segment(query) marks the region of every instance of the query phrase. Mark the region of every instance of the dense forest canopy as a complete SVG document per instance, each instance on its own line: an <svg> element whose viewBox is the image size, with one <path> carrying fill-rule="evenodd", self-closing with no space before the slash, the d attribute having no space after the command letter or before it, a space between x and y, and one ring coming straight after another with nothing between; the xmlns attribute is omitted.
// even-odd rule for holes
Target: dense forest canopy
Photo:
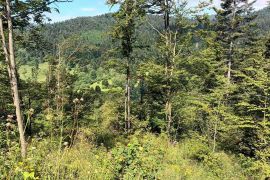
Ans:
<svg viewBox="0 0 270 180"><path fill-rule="evenodd" d="M50 4L58 1L16 1L6 0L1 3L0 25L1 45L0 78L0 179L173 179L270 179L270 11L270 7L254 11L254 2L243 0L221 0L220 7L213 8L211 2L203 2L194 7L189 7L187 1L161 0L134 0L108 1L108 6L119 6L118 12L91 17L80 17L60 22L46 24L44 13L51 12ZM209 7L214 14L207 14Z"/></svg>

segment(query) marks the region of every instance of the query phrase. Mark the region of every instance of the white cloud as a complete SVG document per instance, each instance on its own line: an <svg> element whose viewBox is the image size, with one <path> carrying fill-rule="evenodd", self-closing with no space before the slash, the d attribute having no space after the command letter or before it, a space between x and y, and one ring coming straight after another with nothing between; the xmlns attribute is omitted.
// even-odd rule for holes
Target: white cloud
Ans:
<svg viewBox="0 0 270 180"><path fill-rule="evenodd" d="M267 1L269 0L257 0L253 7L257 10L261 9L267 6ZM189 3L190 6L195 6L200 2L203 0L190 0ZM218 8L221 2L221 0L213 0L213 5L217 6ZM254 0L249 0L247 1L251 2Z"/></svg>
<svg viewBox="0 0 270 180"><path fill-rule="evenodd" d="M94 12L98 10L95 8L81 8L81 11L88 12Z"/></svg>

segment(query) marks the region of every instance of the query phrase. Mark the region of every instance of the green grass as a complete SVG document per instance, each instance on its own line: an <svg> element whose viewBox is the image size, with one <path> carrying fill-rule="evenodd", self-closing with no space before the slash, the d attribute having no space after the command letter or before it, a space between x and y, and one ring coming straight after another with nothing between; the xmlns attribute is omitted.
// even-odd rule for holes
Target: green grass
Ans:
<svg viewBox="0 0 270 180"><path fill-rule="evenodd" d="M19 67L19 72L18 70L21 79L26 81L31 79L34 77L33 74L34 71L32 70L36 68L36 67L29 65L23 65ZM46 77L48 70L48 66L49 66L48 62L43 63L39 64L39 69L37 71L37 81L41 83L45 82L46 81Z"/></svg>
<svg viewBox="0 0 270 180"><path fill-rule="evenodd" d="M25 81L30 80L33 78L33 69L37 68L36 67L29 65L22 65L21 67L20 65L19 72L20 78ZM46 82L46 77L48 70L48 66L49 66L48 62L43 63L39 64L39 67L37 71L37 80L39 83L43 83ZM122 88L121 87L106 87L106 86L102 84L102 81L98 81L90 85L90 88L95 89L100 86L100 90L103 92L109 92L113 91L114 92L118 92L122 90ZM108 79L108 84L111 86L113 85L113 81L111 78L109 81ZM71 70L70 73L73 74L75 73L74 70Z"/></svg>
<svg viewBox="0 0 270 180"><path fill-rule="evenodd" d="M109 88L103 85L102 82L103 81L98 81L100 82L96 82L90 85L90 88L95 89L98 87L100 87L100 90L103 92L108 92L112 91L117 92L122 91L122 88L120 87L115 87ZM111 85L113 84L113 81L112 80L108 80L108 84Z"/></svg>

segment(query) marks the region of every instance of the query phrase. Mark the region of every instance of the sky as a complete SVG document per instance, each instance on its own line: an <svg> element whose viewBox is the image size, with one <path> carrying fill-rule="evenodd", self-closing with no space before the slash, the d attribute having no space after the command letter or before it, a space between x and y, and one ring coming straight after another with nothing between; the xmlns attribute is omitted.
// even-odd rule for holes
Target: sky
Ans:
<svg viewBox="0 0 270 180"><path fill-rule="evenodd" d="M58 9L60 12L59 14L55 11L48 15L52 21L53 22L58 22L77 17L86 16L94 16L102 14L116 11L117 7L111 8L110 6L106 5L106 0L73 0L72 2L58 3L53 5L53 7ZM254 7L257 9L261 9L265 7L267 4L267 0L257 0L257 1ZM196 5L199 1L200 0L190 0L190 5L192 6ZM220 0L214 0L214 2L217 6L220 2Z"/></svg>
<svg viewBox="0 0 270 180"><path fill-rule="evenodd" d="M86 16L94 16L116 11L116 7L114 8L109 7L111 6L106 5L106 0L74 0L71 2L67 2L54 4L53 7L58 9L61 12L59 13L55 11L47 16L52 19L52 22L56 22L65 20L77 17Z"/></svg>

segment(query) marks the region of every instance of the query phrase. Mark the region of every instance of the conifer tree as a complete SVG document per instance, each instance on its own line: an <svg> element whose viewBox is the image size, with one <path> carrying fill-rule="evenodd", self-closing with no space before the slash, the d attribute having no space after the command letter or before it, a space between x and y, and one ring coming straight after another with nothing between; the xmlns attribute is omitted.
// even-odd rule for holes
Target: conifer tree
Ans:
<svg viewBox="0 0 270 180"><path fill-rule="evenodd" d="M154 27L153 28L158 32L160 40L159 49L163 57L162 63L160 64L164 64L164 68L163 73L164 73L164 77L163 77L165 81L163 85L164 87L166 86L165 91L167 92L161 92L164 99L165 118L165 122L167 122L167 126L166 128L168 133L170 132L170 128L172 121L172 106L171 99L172 101L171 92L171 88L170 86L172 78L173 72L173 62L176 54L176 32L175 34L170 31L170 19L172 15L173 11L172 7L173 5L173 1L169 0L148 0L150 1L146 1L144 6L149 13L154 14L158 14L163 16L163 20L164 30L160 31ZM171 57L171 55L174 56L174 57Z"/></svg>
<svg viewBox="0 0 270 180"><path fill-rule="evenodd" d="M270 167L269 160L269 153L270 147L269 140L270 134L269 111L270 113L269 104L269 95L270 91L269 86L270 86L269 81L269 73L270 67L269 60L265 58L264 53L265 49L264 44L262 40L258 39L257 41L254 40L252 44L246 47L249 53L244 57L246 61L242 61L241 66L241 71L237 75L239 83L237 87L238 98L238 102L234 108L236 112L240 119L236 127L242 132L242 135L239 135L240 140L239 149L240 152L248 156L256 159L265 164L261 164L258 168L264 173L268 172L263 168Z"/></svg>
<svg viewBox="0 0 270 180"><path fill-rule="evenodd" d="M238 39L245 35L245 30L246 24L253 19L247 16L246 15L247 11L250 11L254 2L249 3L248 1L244 0L221 0L221 9L215 9L216 13L217 13L216 18L217 19L216 30L218 34L217 40L221 43L223 47L222 54L222 59L227 66L226 75L229 84L233 81L232 74L235 69L235 64L237 60L235 59Z"/></svg>
<svg viewBox="0 0 270 180"><path fill-rule="evenodd" d="M185 1L178 4L174 1L148 1L148 12L154 14L158 14L162 15L163 25L162 29L155 27L150 23L149 23L153 30L158 35L158 39L155 45L156 55L152 61L142 64L141 71L144 71L145 79L147 85L148 103L150 107L149 118L151 119L150 123L154 126L153 131L159 131L164 128L170 136L173 134L174 126L179 128L179 124L176 123L177 116L175 116L173 101L176 101L175 96L183 89L183 84L185 84L185 74L181 63L191 54L188 48L192 47L192 34L189 30L193 29L193 23L188 20L187 14L191 12L187 7L187 2Z"/></svg>
<svg viewBox="0 0 270 180"><path fill-rule="evenodd" d="M136 40L136 27L137 29L139 19L143 17L145 13L142 7L143 0L125 0L122 2L117 2L120 3L120 7L119 11L114 14L114 17L116 21L116 25L114 27L112 35L114 39L120 40L121 44L121 50L122 57L125 61L126 76L125 99L125 128L128 133L131 129L131 86L132 74L131 76L132 69L131 69L134 58L132 54L134 49L134 44ZM117 3L115 2L109 2L112 3Z"/></svg>
<svg viewBox="0 0 270 180"><path fill-rule="evenodd" d="M250 2L243 0L223 0L221 4L221 9L215 9L217 14L216 16L217 20L214 24L216 33L216 60L219 65L217 68L218 72L215 76L221 76L216 81L217 86L214 89L212 95L216 94L218 97L212 107L214 109L219 109L218 114L219 128L222 129L222 133L216 130L216 134L220 136L220 140L223 140L223 144L232 149L237 148L236 138L232 142L232 137L236 137L238 132L237 126L241 120L241 118L235 109L235 105L238 101L237 100L241 94L236 90L241 87L240 83L241 79L239 76L243 65L251 55L249 49L256 40L251 38L256 37L251 34L253 25L251 22L255 17L253 13L253 7L254 2ZM224 76L226 80L221 77ZM225 66L221 65L225 63Z"/></svg>
<svg viewBox="0 0 270 180"><path fill-rule="evenodd" d="M268 39L266 43L266 49L264 54L265 56L265 58L269 59L270 57L270 39Z"/></svg>

